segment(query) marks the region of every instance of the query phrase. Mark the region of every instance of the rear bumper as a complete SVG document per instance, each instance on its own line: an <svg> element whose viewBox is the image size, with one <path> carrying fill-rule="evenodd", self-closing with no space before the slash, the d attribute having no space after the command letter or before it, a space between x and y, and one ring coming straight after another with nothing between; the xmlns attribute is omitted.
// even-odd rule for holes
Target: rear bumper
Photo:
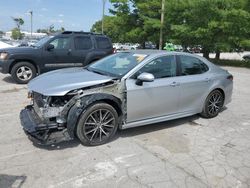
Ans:
<svg viewBox="0 0 250 188"><path fill-rule="evenodd" d="M29 139L36 144L43 145L48 145L64 141L72 140L73 138L70 137L67 131L67 129L60 126L56 123L46 124L44 124L35 112L32 106L28 106L20 112L20 118L21 124L25 133L27 134Z"/></svg>
<svg viewBox="0 0 250 188"><path fill-rule="evenodd" d="M225 105L229 104L232 100L233 88L233 82L232 82L229 84L228 85L225 89L224 91L225 93L225 98L224 105Z"/></svg>

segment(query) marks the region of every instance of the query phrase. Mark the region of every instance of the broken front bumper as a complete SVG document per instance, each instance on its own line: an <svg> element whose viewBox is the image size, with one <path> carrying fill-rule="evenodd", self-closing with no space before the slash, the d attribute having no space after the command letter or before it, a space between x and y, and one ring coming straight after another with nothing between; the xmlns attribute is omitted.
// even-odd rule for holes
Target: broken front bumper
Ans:
<svg viewBox="0 0 250 188"><path fill-rule="evenodd" d="M21 124L22 125L25 132L28 136L30 140L37 144L43 145L47 145L56 143L64 141L72 140L73 138L70 137L66 128L64 128L58 124L56 123L48 123L46 124L42 122L42 121L36 113L31 105L29 106L28 106L20 112L20 116Z"/></svg>

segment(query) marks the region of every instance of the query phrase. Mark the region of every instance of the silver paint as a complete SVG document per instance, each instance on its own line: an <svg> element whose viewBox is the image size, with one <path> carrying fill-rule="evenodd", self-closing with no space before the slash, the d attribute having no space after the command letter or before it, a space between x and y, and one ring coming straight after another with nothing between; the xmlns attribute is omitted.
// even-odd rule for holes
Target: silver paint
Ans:
<svg viewBox="0 0 250 188"><path fill-rule="evenodd" d="M231 81L226 78L231 74L226 71L211 63L203 57L185 53L158 51L139 50L132 53L143 54L149 55L145 59L125 75L119 80L114 81L114 84L92 88L90 87L100 84L112 81L112 77L102 75L87 71L82 68L75 68L63 69L47 73L40 76L31 81L28 86L30 91L34 91L47 96L63 96L68 93L78 89L82 89L82 93L73 98L72 100L78 100L75 98L81 98L82 96L89 95L96 93L104 93L112 95L118 98L122 101L123 121L122 129L159 122L193 115L201 112L203 108L205 100L209 93L215 89L220 89L224 91L225 95L224 106L231 101L233 85ZM136 85L136 80L131 78L133 75L145 65L156 58L169 55L183 55L195 57L201 60L209 67L209 71L202 74L196 75L179 76L175 77L156 79L149 79L153 82L144 82L142 86ZM91 89L83 89L87 87Z"/></svg>

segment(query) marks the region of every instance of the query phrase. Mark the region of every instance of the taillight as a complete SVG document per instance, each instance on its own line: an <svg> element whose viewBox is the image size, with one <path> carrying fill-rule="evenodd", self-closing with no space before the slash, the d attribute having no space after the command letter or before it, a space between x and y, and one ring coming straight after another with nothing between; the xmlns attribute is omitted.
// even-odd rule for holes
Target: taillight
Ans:
<svg viewBox="0 0 250 188"><path fill-rule="evenodd" d="M113 54L117 52L116 48L111 49L113 50L113 52L112 50Z"/></svg>
<svg viewBox="0 0 250 188"><path fill-rule="evenodd" d="M228 77L227 75L227 79L233 81L233 75L229 75Z"/></svg>

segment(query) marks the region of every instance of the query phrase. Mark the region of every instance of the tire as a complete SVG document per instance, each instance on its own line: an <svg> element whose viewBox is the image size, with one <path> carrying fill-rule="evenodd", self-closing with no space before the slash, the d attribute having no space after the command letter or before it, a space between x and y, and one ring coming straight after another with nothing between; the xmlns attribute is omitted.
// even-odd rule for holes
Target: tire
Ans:
<svg viewBox="0 0 250 188"><path fill-rule="evenodd" d="M12 77L17 83L22 84L26 84L32 79L36 76L37 72L36 73L36 68L31 63L27 62L19 62L13 66L11 70L11 75Z"/></svg>
<svg viewBox="0 0 250 188"><path fill-rule="evenodd" d="M116 132L118 127L118 114L116 110L110 105L106 103L95 103L86 109L82 114L79 119L76 129L76 134L79 139L83 145L88 146L94 146L101 145L106 143L112 139Z"/></svg>
<svg viewBox="0 0 250 188"><path fill-rule="evenodd" d="M203 110L200 115L205 118L212 118L217 116L222 109L224 104L224 96L221 91L217 90L215 90L211 92L206 99L203 109Z"/></svg>

